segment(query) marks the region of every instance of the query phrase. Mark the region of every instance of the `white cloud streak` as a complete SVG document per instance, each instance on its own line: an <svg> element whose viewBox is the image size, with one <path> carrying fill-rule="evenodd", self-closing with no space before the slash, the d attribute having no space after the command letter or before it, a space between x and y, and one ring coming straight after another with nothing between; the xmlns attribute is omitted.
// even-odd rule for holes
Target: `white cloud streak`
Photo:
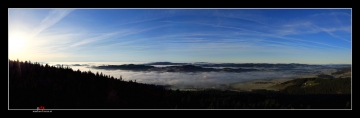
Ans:
<svg viewBox="0 0 360 118"><path fill-rule="evenodd" d="M37 35L46 29L52 26L58 22L66 16L71 12L75 10L73 9L54 9L56 10L51 10L47 16L42 20L39 26L35 28L31 34L33 35L32 37L36 36Z"/></svg>
<svg viewBox="0 0 360 118"><path fill-rule="evenodd" d="M140 23L145 22L152 21L160 19L161 18L152 18L154 19L149 19L134 21L124 23L118 24L111 26L112 27L124 25L132 24L136 23Z"/></svg>
<svg viewBox="0 0 360 118"><path fill-rule="evenodd" d="M323 31L335 38L343 40L348 42L352 42L350 41L345 39L337 35L336 35L333 33L332 32L337 30L339 29L333 29L335 28L331 29L323 28L316 25L312 25L320 29L322 30L320 31Z"/></svg>
<svg viewBox="0 0 360 118"><path fill-rule="evenodd" d="M212 14L215 16L229 18L234 18L239 19L246 20L258 23L259 24L263 25L267 24L268 20L268 18L262 16L257 14L253 14L244 12L245 10L243 11L236 11L235 13L233 12L228 12L216 11Z"/></svg>
<svg viewBox="0 0 360 118"><path fill-rule="evenodd" d="M136 34L147 31L153 30L158 28L170 26L171 25L161 25L163 26L158 26L145 29L139 30L125 30L117 31L109 33L101 34L103 35L91 38L84 39L79 42L72 44L71 47L79 46L98 41L111 38L118 38L134 34Z"/></svg>
<svg viewBox="0 0 360 118"><path fill-rule="evenodd" d="M267 37L271 37L283 39L293 41L307 42L308 43L318 44L320 45L332 47L339 48L347 49L348 48L338 47L340 46L335 46L323 43L312 41L299 39L295 38L291 38L280 35L280 34L284 34L283 33L279 33L273 34L266 33L255 31L245 29L241 28L232 27L222 26L217 26L213 25L211 26L226 28L242 30L249 31L244 34L241 35L251 35ZM322 29L322 31L326 30L327 31L329 32L330 31L326 29ZM302 24L305 25L309 25L309 23L304 23L306 24ZM318 32L321 30L317 30L314 32ZM212 25L210 24L203 24L206 25ZM296 26L300 26L298 25L293 25ZM290 24L289 26L291 26Z"/></svg>
<svg viewBox="0 0 360 118"><path fill-rule="evenodd" d="M337 16L342 15L346 16L350 16L352 15L347 13L341 12L332 12L330 13L323 13L311 15L311 17L316 17L329 16Z"/></svg>
<svg viewBox="0 0 360 118"><path fill-rule="evenodd" d="M313 24L309 22L305 22L307 23L293 24L284 25L284 27L283 29L275 30L277 31L276 34L280 34L281 36L292 35L310 34L318 33L320 32L324 32L328 34L334 38L339 39L340 39L347 42L352 42L348 40L339 36L334 34L333 32L338 31L344 31L348 32L351 30L349 30L350 28L349 27L331 28L324 28L317 25ZM301 30L299 29L302 28Z"/></svg>

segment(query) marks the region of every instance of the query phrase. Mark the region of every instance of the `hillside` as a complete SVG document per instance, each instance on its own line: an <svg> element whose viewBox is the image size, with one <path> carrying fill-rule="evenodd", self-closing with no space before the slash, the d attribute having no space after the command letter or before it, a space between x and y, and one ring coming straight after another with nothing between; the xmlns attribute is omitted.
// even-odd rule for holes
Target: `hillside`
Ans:
<svg viewBox="0 0 360 118"><path fill-rule="evenodd" d="M45 65L45 66L35 63L27 62L9 61L9 94L10 108L20 108L33 109L41 105L45 106L48 108L83 108L81 109L90 108L166 108L171 107L165 103L164 98L166 91L160 86L136 83L131 81L129 82L123 81L119 79L98 73L75 71L67 67L57 67ZM147 99L142 99L144 95Z"/></svg>
<svg viewBox="0 0 360 118"><path fill-rule="evenodd" d="M351 109L351 95L348 90L348 85L352 81L344 80L329 82L318 80L313 81L325 86L335 83L340 83L339 86L328 91L318 91L321 93L307 92L299 93L290 91L298 91L301 89L298 85L306 80L297 80L295 87L291 86L285 88L284 91L275 91L257 90L250 92L239 92L214 90L192 91L166 90L161 86L138 83L134 81L123 81L121 77L119 79L98 73L74 71L68 67L57 67L46 65L42 65L28 61L22 62L9 60L9 105L10 109L34 109L39 106L45 106L46 109L210 109L303 109ZM341 90L341 92L336 91Z"/></svg>
<svg viewBox="0 0 360 118"><path fill-rule="evenodd" d="M339 68L336 72L332 73L332 77L333 76L337 78L346 78L351 77L351 72L352 68L350 67L346 67L342 68Z"/></svg>

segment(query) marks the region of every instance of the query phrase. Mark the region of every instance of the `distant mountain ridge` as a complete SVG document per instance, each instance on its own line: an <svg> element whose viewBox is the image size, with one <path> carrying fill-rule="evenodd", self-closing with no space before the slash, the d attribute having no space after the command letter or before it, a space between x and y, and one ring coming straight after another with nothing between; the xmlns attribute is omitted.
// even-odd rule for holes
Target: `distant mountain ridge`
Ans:
<svg viewBox="0 0 360 118"><path fill-rule="evenodd" d="M145 65L198 65L204 67L320 67L324 65L316 64L318 65L312 64L302 64L294 63L284 64L280 64L262 63L214 63L202 62L186 63L182 63L164 62L150 62L152 63L142 64Z"/></svg>

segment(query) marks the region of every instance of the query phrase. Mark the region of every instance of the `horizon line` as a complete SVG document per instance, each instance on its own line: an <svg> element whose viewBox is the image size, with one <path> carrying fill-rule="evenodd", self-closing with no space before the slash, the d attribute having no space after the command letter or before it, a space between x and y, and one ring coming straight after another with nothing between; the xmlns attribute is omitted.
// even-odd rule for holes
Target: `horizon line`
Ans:
<svg viewBox="0 0 360 118"><path fill-rule="evenodd" d="M273 62L213 62L195 61L190 62L186 61L183 62L179 61L39 61L23 60L18 60L22 62L23 62L27 61L43 63L50 62L127 62L150 63L162 62L179 63L204 63L221 64L225 64L229 63L238 64L300 64L317 65L352 65L352 63L301 63L293 62L289 63ZM17 61L16 59L15 59L10 59L8 60Z"/></svg>

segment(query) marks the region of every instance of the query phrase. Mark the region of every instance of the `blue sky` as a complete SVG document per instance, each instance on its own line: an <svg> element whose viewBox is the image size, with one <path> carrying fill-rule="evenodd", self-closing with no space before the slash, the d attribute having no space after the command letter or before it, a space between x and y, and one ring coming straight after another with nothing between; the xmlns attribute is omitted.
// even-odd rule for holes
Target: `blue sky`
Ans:
<svg viewBox="0 0 360 118"><path fill-rule="evenodd" d="M221 62L244 63L295 63L318 64L351 64L352 59L351 18L351 9L9 9L8 15L9 39L9 59L29 60L41 62L60 61L109 61L113 62L122 61L132 61L151 62L160 61L183 62Z"/></svg>

